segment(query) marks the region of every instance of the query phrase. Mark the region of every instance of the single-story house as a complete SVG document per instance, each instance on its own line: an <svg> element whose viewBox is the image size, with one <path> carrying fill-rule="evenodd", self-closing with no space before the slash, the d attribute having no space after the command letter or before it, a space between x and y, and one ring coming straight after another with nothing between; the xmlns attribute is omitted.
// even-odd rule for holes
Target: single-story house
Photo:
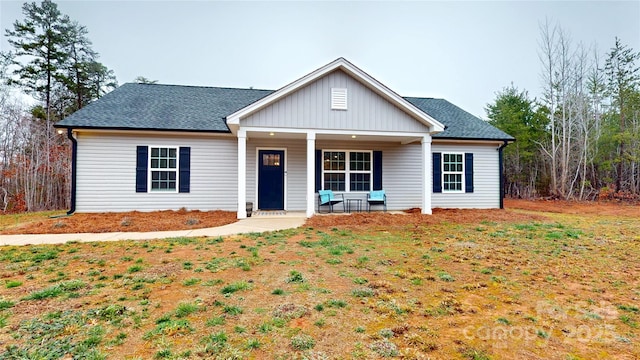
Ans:
<svg viewBox="0 0 640 360"><path fill-rule="evenodd" d="M385 189L389 210L421 208L423 214L430 214L433 208L502 208L502 149L514 138L443 99L402 97L345 59L340 58L274 91L268 90L127 83L61 121L55 127L66 129L73 146L71 212L147 211L185 208L189 209L237 211L237 218L246 218L246 202L253 202L254 209L304 211L309 218L317 211L318 190L331 190L347 199L365 199L370 190Z"/></svg>

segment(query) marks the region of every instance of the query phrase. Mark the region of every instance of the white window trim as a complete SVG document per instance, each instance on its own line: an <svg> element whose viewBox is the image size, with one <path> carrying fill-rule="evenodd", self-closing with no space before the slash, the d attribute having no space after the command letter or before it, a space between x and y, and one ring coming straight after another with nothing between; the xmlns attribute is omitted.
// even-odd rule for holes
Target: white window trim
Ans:
<svg viewBox="0 0 640 360"><path fill-rule="evenodd" d="M331 173L345 173L345 190L339 192L344 193L368 193L372 189L374 180L373 177L373 150L361 150L353 149L349 150L339 149L322 149L322 162L323 160L322 171L321 187L324 191L325 178L324 159L324 154L327 152L345 152L345 170L326 170L326 172ZM370 153L370 171L356 170L350 170L350 152L363 153ZM370 186L369 190L359 191L351 191L350 180L350 173L359 174L370 174Z"/></svg>
<svg viewBox="0 0 640 360"><path fill-rule="evenodd" d="M465 161L465 152L442 152L441 155L442 156L441 161L441 175L442 193L465 193L465 170L466 166ZM444 164L445 166L444 156L445 154L452 155L462 155L462 171L447 171L446 174L461 174L461 190L445 190L445 175Z"/></svg>
<svg viewBox="0 0 640 360"><path fill-rule="evenodd" d="M147 185L148 193L170 194L174 193L178 193L180 188L179 180L180 160L180 146L158 145L148 145L148 152L147 175L148 183ZM176 166L175 170L176 176L176 186L175 190L152 189L152 171L173 171L168 169L152 168L151 165L151 160L152 148L159 148L176 149Z"/></svg>

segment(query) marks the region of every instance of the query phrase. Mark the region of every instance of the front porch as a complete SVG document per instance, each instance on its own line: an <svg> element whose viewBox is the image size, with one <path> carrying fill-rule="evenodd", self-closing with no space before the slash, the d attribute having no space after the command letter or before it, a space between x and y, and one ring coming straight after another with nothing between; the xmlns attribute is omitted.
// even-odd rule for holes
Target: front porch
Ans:
<svg viewBox="0 0 640 360"><path fill-rule="evenodd" d="M419 206L424 214L431 214L431 136L427 133L317 130L281 128L241 128L237 129L238 149L238 205L237 218L242 219L247 217L245 202L253 202L254 211L260 211L265 203L263 194L274 188L262 186L260 180L261 166L267 163L280 168L282 172L282 207L269 210L302 211L307 218L313 216L317 209L317 190L328 187L350 199L363 198L362 209L366 211L366 197L369 190L373 190L373 156L367 156L371 163L363 167L364 171L353 171L350 179L348 170L339 170L331 174L318 163L323 161L322 153L326 156L329 150L334 154L365 153L380 153L384 160L381 166L382 175L379 185L387 191L389 203L389 210L400 210ZM359 179L359 184L349 184L349 180ZM273 152L277 154L278 158L266 157ZM338 190L341 185L344 191Z"/></svg>

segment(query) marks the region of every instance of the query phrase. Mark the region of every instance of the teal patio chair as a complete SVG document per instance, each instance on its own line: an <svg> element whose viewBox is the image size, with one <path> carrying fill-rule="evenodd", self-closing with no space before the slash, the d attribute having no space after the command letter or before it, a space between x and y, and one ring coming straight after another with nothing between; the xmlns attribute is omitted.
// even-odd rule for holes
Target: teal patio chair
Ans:
<svg viewBox="0 0 640 360"><path fill-rule="evenodd" d="M380 205L382 205L385 212L387 211L386 197L385 190L378 190L374 191L370 191L367 198L368 208L369 213L371 210L371 206Z"/></svg>
<svg viewBox="0 0 640 360"><path fill-rule="evenodd" d="M318 193L319 197L318 198L318 213L321 213L320 208L322 206L329 206L329 212L334 212L334 205L343 202L343 212L346 212L344 201L344 195L342 194L335 195L332 190L319 190Z"/></svg>

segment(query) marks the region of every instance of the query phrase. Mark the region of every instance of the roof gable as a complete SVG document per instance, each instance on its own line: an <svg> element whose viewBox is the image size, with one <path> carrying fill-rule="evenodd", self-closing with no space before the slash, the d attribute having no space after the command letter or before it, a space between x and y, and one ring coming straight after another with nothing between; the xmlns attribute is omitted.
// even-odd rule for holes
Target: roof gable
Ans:
<svg viewBox="0 0 640 360"><path fill-rule="evenodd" d="M383 98L348 74L338 69L275 101L240 120L240 125L244 128L256 127L266 129L279 129L284 128L305 130L310 129L336 131L374 131L383 132L428 133L432 131L431 127L415 119L397 106ZM333 89L342 89L347 95L344 109L334 109L332 102L332 93Z"/></svg>
<svg viewBox="0 0 640 360"><path fill-rule="evenodd" d="M227 123L232 131L238 127L240 123L240 119L250 115L270 105L300 89L337 70L341 70L372 90L380 96L394 105L415 119L430 127L432 133L440 132L444 130L444 125L426 113L422 111L372 77L343 58L339 58L334 61L289 84L257 101L235 112L227 117Z"/></svg>

